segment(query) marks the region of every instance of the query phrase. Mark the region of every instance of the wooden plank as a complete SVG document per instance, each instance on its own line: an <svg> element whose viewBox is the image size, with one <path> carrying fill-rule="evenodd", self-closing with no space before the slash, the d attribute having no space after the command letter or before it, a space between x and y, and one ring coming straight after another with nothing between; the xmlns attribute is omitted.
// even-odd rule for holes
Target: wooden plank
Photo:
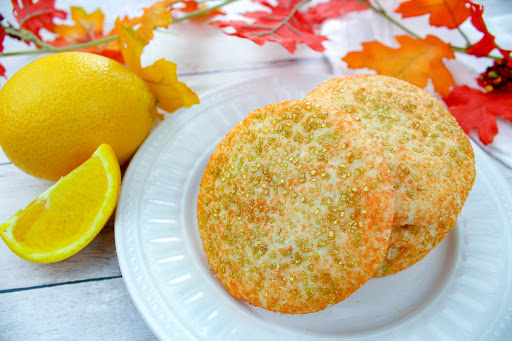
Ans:
<svg viewBox="0 0 512 341"><path fill-rule="evenodd" d="M94 278L101 278L119 276L121 275L115 250L113 218L111 220L97 237L87 246L75 255L69 258L59 262L50 264L38 264L29 262L20 258L11 252L3 242L0 242L0 271L1 275L0 286L0 293L18 288L24 288L76 281Z"/></svg>
<svg viewBox="0 0 512 341"><path fill-rule="evenodd" d="M146 325L133 304L121 277L105 280L63 285L0 294L0 340L10 341L19 340L127 340L157 340L150 330Z"/></svg>

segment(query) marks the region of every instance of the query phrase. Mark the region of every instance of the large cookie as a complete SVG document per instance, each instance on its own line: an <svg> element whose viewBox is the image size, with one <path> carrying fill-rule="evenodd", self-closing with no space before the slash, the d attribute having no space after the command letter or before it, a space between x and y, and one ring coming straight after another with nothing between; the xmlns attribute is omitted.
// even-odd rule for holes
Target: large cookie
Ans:
<svg viewBox="0 0 512 341"><path fill-rule="evenodd" d="M383 148L385 158L389 165L394 182L396 209L394 221L395 228L390 243L391 247L408 247L422 243L427 236L445 235L454 225L442 222L455 221L471 189L475 176L474 157L471 145L468 138L453 117L441 103L425 91L411 84L392 77L371 75L358 75L327 80L309 93L306 100L334 107L350 114Z"/></svg>
<svg viewBox="0 0 512 341"><path fill-rule="evenodd" d="M288 314L300 314L320 311L346 298L365 283L379 268L386 253L394 215L394 196L391 176L380 147L350 116L331 108L326 108L303 101L288 101L273 104L253 112L227 134L215 150L203 175L198 198L197 212L199 231L209 264L219 279L233 296L265 309Z"/></svg>

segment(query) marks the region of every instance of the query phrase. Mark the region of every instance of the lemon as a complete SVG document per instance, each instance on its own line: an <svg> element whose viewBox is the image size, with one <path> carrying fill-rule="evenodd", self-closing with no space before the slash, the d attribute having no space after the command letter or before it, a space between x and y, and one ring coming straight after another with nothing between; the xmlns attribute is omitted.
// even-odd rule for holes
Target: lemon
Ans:
<svg viewBox="0 0 512 341"><path fill-rule="evenodd" d="M113 212L118 200L121 178L119 164L111 147L103 143L93 154L89 159L40 195L23 210L19 211L7 221L0 225L0 236L12 251L20 257L33 262L42 263L48 263L60 261L73 255L83 248L99 233Z"/></svg>
<svg viewBox="0 0 512 341"><path fill-rule="evenodd" d="M55 181L65 175L88 159L101 143L109 144L113 149L120 164L125 164L149 134L157 113L153 94L144 81L121 64L111 59L94 54L82 52L67 52L44 56L25 66L9 79L0 92L0 145L11 162L25 172L40 178Z"/></svg>

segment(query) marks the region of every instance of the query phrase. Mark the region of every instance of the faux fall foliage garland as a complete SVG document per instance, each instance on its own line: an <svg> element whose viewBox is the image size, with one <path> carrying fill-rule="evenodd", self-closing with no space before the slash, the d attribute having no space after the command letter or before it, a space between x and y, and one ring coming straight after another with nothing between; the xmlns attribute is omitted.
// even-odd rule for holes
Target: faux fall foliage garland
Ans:
<svg viewBox="0 0 512 341"><path fill-rule="evenodd" d="M80 50L100 54L124 63L149 84L159 101L158 106L167 112L171 112L183 106L190 106L199 102L196 94L177 78L176 64L161 58L148 67L141 68L140 57L143 49L153 37L153 30L157 27L167 28L171 24L207 14L210 24L220 28L231 27L228 34L251 40L261 46L267 41L280 44L291 53L295 52L297 44L305 44L315 51L323 51L326 38L319 33L323 21L333 18L342 18L347 12L374 11L402 29L404 34L395 37L399 47L390 47L376 41L364 42L361 51L351 51L342 58L350 69L368 68L375 70L379 73L403 79L424 88L430 78L436 91L440 94L452 113L466 132L476 129L482 142L490 144L498 131L496 120L498 116L512 122L512 66L511 51L502 48L496 44L495 37L489 32L483 19L483 7L468 0L404 0L394 11L404 18L428 15L430 25L459 31L466 42L465 46L455 46L434 35L420 36L390 15L377 0L332 0L317 2L310 0L250 0L261 5L263 10L241 13L246 20L230 21L213 15L222 14L221 8L236 0L207 1L185 0L161 0L144 9L142 15L134 18L122 17L116 18L114 30L104 30L104 14L99 10L89 13L79 7L71 7L66 11L55 8L55 0L12 0L13 12L16 24L8 23L0 13L0 57L28 54ZM455 59L455 53L466 53L477 57L494 59L494 64L478 77L480 89L470 88L464 85L455 85L454 79L444 63L444 59ZM4 39L18 39L35 48L27 51L3 51ZM460 27L467 20L482 34L481 40L471 42ZM72 25L57 24L59 20L67 18L71 17ZM41 34L42 29L52 33L52 39L44 39ZM0 63L0 76L6 77L6 71Z"/></svg>

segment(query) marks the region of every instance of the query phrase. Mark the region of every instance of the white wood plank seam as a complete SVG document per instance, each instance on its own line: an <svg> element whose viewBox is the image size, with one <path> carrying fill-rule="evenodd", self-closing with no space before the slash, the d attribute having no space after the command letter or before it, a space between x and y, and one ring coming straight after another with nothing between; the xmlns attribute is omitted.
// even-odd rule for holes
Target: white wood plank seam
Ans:
<svg viewBox="0 0 512 341"><path fill-rule="evenodd" d="M94 278L80 280L55 283L42 285L38 285L29 287L23 287L8 289L0 290L0 294L12 293L15 292L47 288L65 285L72 285L81 283L94 282L116 279L122 278L121 274L116 276L113 276Z"/></svg>
<svg viewBox="0 0 512 341"><path fill-rule="evenodd" d="M227 68L210 70L190 72L178 73L178 77L184 77L202 75L208 74L225 73L247 71L254 71L262 69L268 69L281 67L287 65L291 65L299 63L314 63L321 62L323 63L327 60L325 56L319 57L313 57L291 58L275 60L260 63L256 63L252 65L236 68Z"/></svg>

